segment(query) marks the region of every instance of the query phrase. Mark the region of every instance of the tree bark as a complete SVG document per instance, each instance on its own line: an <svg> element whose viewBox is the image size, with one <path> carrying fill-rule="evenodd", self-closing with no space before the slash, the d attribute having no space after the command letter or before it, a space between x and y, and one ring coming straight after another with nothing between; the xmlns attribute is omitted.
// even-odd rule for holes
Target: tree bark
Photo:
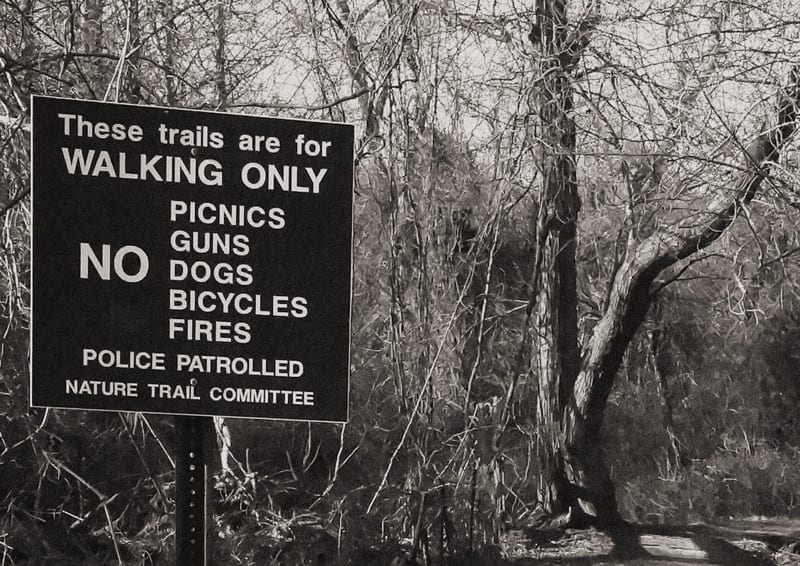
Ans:
<svg viewBox="0 0 800 566"><path fill-rule="evenodd" d="M228 103L229 92L227 79L228 65L226 50L227 44L226 19L225 2L218 0L215 9L215 17L214 24L216 40L214 81L217 99L217 108L221 110L225 109Z"/></svg>
<svg viewBox="0 0 800 566"><path fill-rule="evenodd" d="M538 488L539 503L546 514L560 514L568 511L574 499L566 478L560 448L562 444L561 416L577 375L579 356L577 318L576 261L576 219L580 208L575 161L576 147L575 123L572 116L574 95L569 76L570 66L564 59L567 18L565 2L559 0L538 0L536 10L537 17L530 39L538 49L537 74L539 78L534 103L538 108L540 120L538 136L543 149L540 167L543 181L542 194L536 216L536 230L542 267L534 300L533 319L528 338L532 344L532 373L538 380L536 421L538 432L537 451L541 473Z"/></svg>
<svg viewBox="0 0 800 566"><path fill-rule="evenodd" d="M177 67L176 44L176 33L175 11L173 0L159 0L158 5L162 23L164 27L164 57L165 87L166 101L168 106L175 106L177 103L177 82L176 77Z"/></svg>

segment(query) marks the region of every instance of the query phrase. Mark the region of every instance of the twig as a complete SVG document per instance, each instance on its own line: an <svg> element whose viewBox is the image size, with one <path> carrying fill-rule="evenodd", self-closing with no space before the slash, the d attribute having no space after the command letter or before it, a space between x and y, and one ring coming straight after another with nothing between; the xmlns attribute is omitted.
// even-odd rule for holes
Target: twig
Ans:
<svg viewBox="0 0 800 566"><path fill-rule="evenodd" d="M170 464L173 469L175 468L175 463L165 446L150 424L146 416L143 414L140 416L147 427L150 433L156 441L162 450Z"/></svg>
<svg viewBox="0 0 800 566"><path fill-rule="evenodd" d="M130 4L126 4L126 22L125 35L118 62L114 72L108 85L104 96L103 101L107 101L110 95L113 86L115 90L114 102L118 102L122 85L122 80L124 73L125 64L130 54L128 51L130 42L131 24L131 19Z"/></svg>
<svg viewBox="0 0 800 566"><path fill-rule="evenodd" d="M499 210L494 219L493 234L491 247L489 252L483 291L477 338L477 350L474 362L472 366L468 380L464 406L465 417L468 419L468 409L472 393L473 384L482 360L483 344L487 312L489 300L492 277L493 266L497 249L500 230L500 215Z"/></svg>
<svg viewBox="0 0 800 566"><path fill-rule="evenodd" d="M13 128L14 130L7 140L3 144L3 145L0 149L4 148L18 128L30 132L30 124L24 122L24 115L20 115L13 119L11 116L6 116L0 115L0 124Z"/></svg>
<svg viewBox="0 0 800 566"><path fill-rule="evenodd" d="M343 423L340 432L340 441L332 477L328 485L323 492L314 503L318 502L326 496L332 489L338 477L338 474L341 467L341 459L344 447L344 438L346 426L346 423Z"/></svg>
<svg viewBox="0 0 800 566"><path fill-rule="evenodd" d="M46 408L42 420L35 430L23 439L17 442L11 446L4 449L0 456L4 455L8 452L24 444L30 440L35 436L42 430L46 423L49 415L50 409Z"/></svg>
<svg viewBox="0 0 800 566"><path fill-rule="evenodd" d="M139 458L148 474L150 480L157 492L164 506L168 507L168 500L156 479L150 467L140 449L136 443L135 439L127 423L123 417L122 413L117 413L124 427L125 431Z"/></svg>
<svg viewBox="0 0 800 566"><path fill-rule="evenodd" d="M82 516L78 517L79 516L71 515L77 518L70 526L70 531L76 528L82 524L95 512L101 507L105 504L111 503L113 501L118 497L119 493L112 496L106 500L100 502L91 510L87 512Z"/></svg>
<svg viewBox="0 0 800 566"><path fill-rule="evenodd" d="M0 208L0 217L2 216L11 209L24 199L30 192L30 187L26 187L26 188L6 203Z"/></svg>
<svg viewBox="0 0 800 566"><path fill-rule="evenodd" d="M382 490L383 490L387 483L388 476L401 449L404 445L427 390L428 386L433 374L437 362L446 342L446 337L450 332L460 310L456 306L453 310L440 340L438 348L430 365L411 414L402 436L390 459L383 477L368 506L365 514L369 514ZM460 298L455 305L460 305L465 293L465 289L462 289Z"/></svg>
<svg viewBox="0 0 800 566"><path fill-rule="evenodd" d="M318 111L329 109L343 103L360 97L372 91L372 88L367 87L328 103L319 105L299 105L279 103L248 102L228 105L231 108L244 108L251 107L255 108L272 109L297 110Z"/></svg>
<svg viewBox="0 0 800 566"><path fill-rule="evenodd" d="M65 464L56 460L52 459L48 453L44 452L44 456L48 463L57 469L65 472L71 476L81 484L91 491L100 501L99 506L103 508L105 514L110 535L118 562L120 566L124 564L122 560L115 532L113 521L107 504L115 499L118 494L109 498L74 471Z"/></svg>

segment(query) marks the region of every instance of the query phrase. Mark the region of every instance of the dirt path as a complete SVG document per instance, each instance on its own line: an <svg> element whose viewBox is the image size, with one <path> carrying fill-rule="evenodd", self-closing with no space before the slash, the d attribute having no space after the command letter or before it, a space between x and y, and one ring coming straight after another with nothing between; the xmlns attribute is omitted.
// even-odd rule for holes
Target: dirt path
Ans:
<svg viewBox="0 0 800 566"><path fill-rule="evenodd" d="M630 526L601 531L591 529L552 533L520 530L510 532L504 541L508 564L513 566L566 565L598 565L685 566L710 565L733 566L779 566L800 565L800 523L791 521L740 522L722 526L695 525L686 527L664 527Z"/></svg>

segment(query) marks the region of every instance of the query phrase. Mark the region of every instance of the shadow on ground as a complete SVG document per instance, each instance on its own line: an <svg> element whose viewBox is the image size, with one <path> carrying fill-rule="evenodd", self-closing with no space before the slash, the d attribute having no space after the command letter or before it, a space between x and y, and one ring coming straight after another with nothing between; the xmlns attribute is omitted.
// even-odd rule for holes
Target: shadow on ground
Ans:
<svg viewBox="0 0 800 566"><path fill-rule="evenodd" d="M666 527L635 525L627 525L601 530L592 529L543 532L523 529L509 533L503 543L506 560L498 562L482 562L502 566L569 565L663 565L683 566L711 564L725 566L768 566L800 564L800 555L791 553L785 549L794 549L800 534L780 535L708 526Z"/></svg>

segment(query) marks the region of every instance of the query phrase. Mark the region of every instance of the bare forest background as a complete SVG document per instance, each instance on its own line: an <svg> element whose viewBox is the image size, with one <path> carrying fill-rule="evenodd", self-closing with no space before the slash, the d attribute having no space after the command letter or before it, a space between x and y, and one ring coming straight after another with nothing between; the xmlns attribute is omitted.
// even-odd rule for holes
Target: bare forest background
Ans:
<svg viewBox="0 0 800 566"><path fill-rule="evenodd" d="M800 91L800 4L793 0L587 0L581 1L343 0L0 0L0 537L1 564L169 564L172 554L174 432L170 418L152 415L33 410L28 408L29 273L29 95L38 94L351 122L356 124L356 162L350 423L344 426L224 419L216 423L222 451L215 479L214 543L219 564L309 563L326 553L344 563L384 564L386 556L409 554L430 560L491 551L509 527L725 521L754 515L796 517L800 514L800 189L795 121Z"/></svg>

